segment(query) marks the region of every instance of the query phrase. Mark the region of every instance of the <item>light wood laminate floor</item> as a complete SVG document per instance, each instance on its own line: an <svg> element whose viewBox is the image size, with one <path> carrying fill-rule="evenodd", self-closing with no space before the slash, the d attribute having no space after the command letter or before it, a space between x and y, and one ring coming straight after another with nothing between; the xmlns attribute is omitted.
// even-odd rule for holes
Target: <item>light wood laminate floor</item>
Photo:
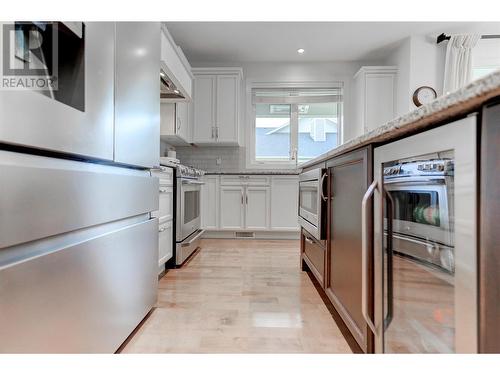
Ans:
<svg viewBox="0 0 500 375"><path fill-rule="evenodd" d="M158 300L157 307L124 348L122 353L352 353L348 345L320 296L306 273L299 269L299 240L274 241L266 240L202 240L202 249L182 268L169 271L159 282Z"/></svg>

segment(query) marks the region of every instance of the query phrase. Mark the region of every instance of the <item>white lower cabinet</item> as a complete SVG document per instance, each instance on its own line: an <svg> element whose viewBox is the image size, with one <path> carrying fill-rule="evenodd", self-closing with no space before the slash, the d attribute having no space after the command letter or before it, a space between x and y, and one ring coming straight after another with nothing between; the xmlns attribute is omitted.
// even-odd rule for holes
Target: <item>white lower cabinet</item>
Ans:
<svg viewBox="0 0 500 375"><path fill-rule="evenodd" d="M244 195L245 187L241 186L220 186L220 229L227 229L238 230L244 228Z"/></svg>
<svg viewBox="0 0 500 375"><path fill-rule="evenodd" d="M151 216L159 218L159 226L158 230L159 238L158 258L159 274L165 270L165 263L173 257L173 206L174 202L173 197L173 186L174 172L172 168L162 166L160 170L152 172L152 175L159 178L159 210L152 212Z"/></svg>
<svg viewBox="0 0 500 375"><path fill-rule="evenodd" d="M298 195L298 176L292 175L277 176L261 175L252 176L246 175L209 175L204 177L205 184L202 189L202 227L207 230L233 230L272 231L291 232L299 230L297 219Z"/></svg>
<svg viewBox="0 0 500 375"><path fill-rule="evenodd" d="M202 228L209 230L219 229L219 175L209 175L203 177L204 184L201 190L201 222Z"/></svg>
<svg viewBox="0 0 500 375"><path fill-rule="evenodd" d="M260 230L265 230L269 228L270 187L266 187L246 186L245 189L244 209L245 213L245 229Z"/></svg>
<svg viewBox="0 0 500 375"><path fill-rule="evenodd" d="M158 263L159 269L159 273L163 272L165 268L165 263L172 258L173 254L173 220L162 223L160 223L158 231L159 231L159 259Z"/></svg>
<svg viewBox="0 0 500 375"><path fill-rule="evenodd" d="M299 230L298 217L298 185L299 181L298 176L273 176L271 184L271 220L270 225L272 230L280 230L284 231L293 230Z"/></svg>

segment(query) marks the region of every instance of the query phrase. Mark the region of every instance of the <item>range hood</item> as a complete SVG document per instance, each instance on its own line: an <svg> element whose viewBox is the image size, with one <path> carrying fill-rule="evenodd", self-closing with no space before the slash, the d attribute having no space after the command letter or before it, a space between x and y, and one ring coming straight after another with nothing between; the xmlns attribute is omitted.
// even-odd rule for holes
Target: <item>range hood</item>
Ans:
<svg viewBox="0 0 500 375"><path fill-rule="evenodd" d="M160 69L160 99L185 99L185 97L167 75L163 69Z"/></svg>

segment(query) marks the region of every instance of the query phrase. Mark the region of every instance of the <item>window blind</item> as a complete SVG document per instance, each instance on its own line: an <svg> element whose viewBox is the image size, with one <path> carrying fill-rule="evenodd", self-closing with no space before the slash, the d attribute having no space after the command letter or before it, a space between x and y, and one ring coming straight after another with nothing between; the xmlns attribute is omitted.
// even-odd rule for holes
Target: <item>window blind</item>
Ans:
<svg viewBox="0 0 500 375"><path fill-rule="evenodd" d="M278 104L295 104L318 103L343 102L343 91L342 87L336 87L334 88L264 88L252 89L252 103L255 104L261 103Z"/></svg>

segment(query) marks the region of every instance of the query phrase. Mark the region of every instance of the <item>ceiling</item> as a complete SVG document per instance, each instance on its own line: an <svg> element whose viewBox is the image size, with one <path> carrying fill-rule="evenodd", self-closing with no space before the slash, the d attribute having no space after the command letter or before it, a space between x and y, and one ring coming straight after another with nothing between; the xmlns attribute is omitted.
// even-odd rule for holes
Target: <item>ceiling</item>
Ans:
<svg viewBox="0 0 500 375"><path fill-rule="evenodd" d="M441 33L455 33L476 32L484 34L500 34L500 23L442 22L166 22L167 27L176 42L182 49L190 62L226 62L230 63L288 61L293 62L373 60L384 58L385 53L406 37L417 34L434 38ZM304 48L305 52L302 56L296 52L300 48Z"/></svg>

